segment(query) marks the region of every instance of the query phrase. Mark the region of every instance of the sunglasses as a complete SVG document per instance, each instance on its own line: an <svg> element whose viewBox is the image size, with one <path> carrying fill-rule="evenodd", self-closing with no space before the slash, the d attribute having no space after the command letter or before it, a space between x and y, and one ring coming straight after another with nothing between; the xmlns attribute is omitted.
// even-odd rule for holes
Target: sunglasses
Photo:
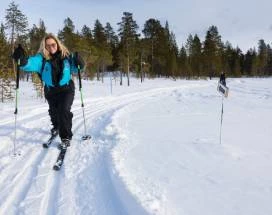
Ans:
<svg viewBox="0 0 272 215"><path fill-rule="evenodd" d="M57 44L55 43L51 43L53 44L46 44L46 49L55 48L57 47Z"/></svg>

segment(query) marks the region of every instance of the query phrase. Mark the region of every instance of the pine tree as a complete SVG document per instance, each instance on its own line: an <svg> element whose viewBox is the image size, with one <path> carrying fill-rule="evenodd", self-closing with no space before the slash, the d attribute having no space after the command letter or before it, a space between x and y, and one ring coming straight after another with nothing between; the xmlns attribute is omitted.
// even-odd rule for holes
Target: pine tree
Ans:
<svg viewBox="0 0 272 215"><path fill-rule="evenodd" d="M202 45L200 40L197 34L195 34L193 39L192 48L192 53L191 60L192 64L191 66L193 73L193 75L198 77L199 78L201 74L202 66Z"/></svg>
<svg viewBox="0 0 272 215"><path fill-rule="evenodd" d="M169 52L167 66L168 74L170 75L175 79L176 79L177 73L177 66L178 48L176 42L175 36L173 32L171 32L169 36Z"/></svg>
<svg viewBox="0 0 272 215"><path fill-rule="evenodd" d="M188 57L186 52L186 48L183 46L182 46L179 53L178 60L179 75L180 77L184 77L188 78L190 77L189 73L190 75L190 69L188 61Z"/></svg>
<svg viewBox="0 0 272 215"><path fill-rule="evenodd" d="M259 39L258 46L258 54L257 61L258 71L258 75L262 76L266 75L266 70L268 59L268 51L267 46L264 40L262 38L260 41Z"/></svg>
<svg viewBox="0 0 272 215"><path fill-rule="evenodd" d="M172 49L171 33L170 33L168 21L166 21L164 29L165 49L163 51L162 56L164 56L165 62L163 64L163 71L162 75L164 75L168 78L171 75L172 71L172 58L174 58L174 56L171 49Z"/></svg>
<svg viewBox="0 0 272 215"><path fill-rule="evenodd" d="M107 40L107 36L104 28L98 19L97 21L96 19L93 32L94 42L96 48L98 52L97 53L98 58L97 58L96 62L97 74L97 78L99 81L100 77L100 73L102 73L102 81L103 83L103 79L104 73L108 65L110 65L112 62L111 47Z"/></svg>
<svg viewBox="0 0 272 215"><path fill-rule="evenodd" d="M118 57L117 59L118 45L119 41L118 37L114 31L111 25L107 21L105 28L105 33L107 40L107 42L110 47L110 49L112 57L112 66L108 68L111 71L118 69Z"/></svg>
<svg viewBox="0 0 272 215"><path fill-rule="evenodd" d="M140 77L141 84L143 82L146 75L146 73L148 73L150 66L149 62L148 64L148 59L149 49L148 40L145 38L143 38L139 40L137 44L138 49L137 50L137 56L138 56L136 61L137 63L137 67L136 71L137 73L137 77Z"/></svg>
<svg viewBox="0 0 272 215"><path fill-rule="evenodd" d="M154 61L157 57L157 51L155 50L158 50L160 35L164 34L163 33L163 29L159 20L154 19L150 19L145 22L143 31L142 31L145 37L146 41L145 51L147 56L148 56L148 62L150 66L151 71L150 72L153 76L154 74Z"/></svg>
<svg viewBox="0 0 272 215"><path fill-rule="evenodd" d="M73 52L73 51L77 51L76 42L77 37L75 31L75 27L72 20L69 17L64 20L64 26L62 30L58 33L58 36L68 49Z"/></svg>
<svg viewBox="0 0 272 215"><path fill-rule="evenodd" d="M194 75L192 69L192 68L194 64L194 56L193 43L193 41L194 43L192 34L191 35L190 33L188 37L185 45L188 57L187 60L188 58L188 66L186 75L188 79L189 78Z"/></svg>
<svg viewBox="0 0 272 215"><path fill-rule="evenodd" d="M248 50L245 56L244 63L244 69L243 69L245 74L249 76L256 76L257 74L257 53L255 49L252 49Z"/></svg>
<svg viewBox="0 0 272 215"><path fill-rule="evenodd" d="M16 2L12 1L9 5L9 7L10 8L6 9L6 15L5 17L6 21L5 26L10 32L11 49L8 53L12 53L15 47L15 41L25 44L26 34L28 30L27 31L28 24L27 17L19 10L19 6L14 3ZM14 77L16 77L15 61L13 64Z"/></svg>
<svg viewBox="0 0 272 215"><path fill-rule="evenodd" d="M216 26L211 26L208 30L205 39L203 49L204 67L205 71L205 75L209 75L210 77L215 76L219 76L219 74L222 69L222 62L223 44L221 41L221 37L219 34Z"/></svg>
<svg viewBox="0 0 272 215"><path fill-rule="evenodd" d="M136 44L138 40L139 35L137 34L138 26L136 22L133 18L133 14L128 12L124 12L123 14L122 21L118 23L119 27L118 32L119 30L119 35L121 39L121 53L123 61L122 64L127 66L126 67L126 71L128 83L128 87L130 84L129 75L130 71L130 67L133 63L136 57L137 50L136 49Z"/></svg>
<svg viewBox="0 0 272 215"><path fill-rule="evenodd" d="M234 51L232 57L232 65L233 75L236 77L240 77L242 73L241 72L242 69L241 64L242 52L238 46Z"/></svg>
<svg viewBox="0 0 272 215"><path fill-rule="evenodd" d="M0 33L0 71L3 68L8 67L9 55L8 57L9 50L9 46L6 38L5 29L4 25L1 22ZM0 74L0 78L2 77Z"/></svg>
<svg viewBox="0 0 272 215"><path fill-rule="evenodd" d="M82 27L81 33L84 39L87 40L90 45L91 45L93 41L93 37L91 28L85 25Z"/></svg>
<svg viewBox="0 0 272 215"><path fill-rule="evenodd" d="M29 41L30 39L29 46L29 51L31 55L32 55L36 54L40 46L40 44L43 38L45 37L46 33L46 28L43 20L40 19L39 21L39 25L38 26L34 24L29 33ZM43 97L43 84L37 74L32 74L32 81L34 85L37 92L38 97ZM30 74L28 72L27 74L27 79Z"/></svg>
<svg viewBox="0 0 272 215"><path fill-rule="evenodd" d="M81 36L79 37L80 41L79 43L78 41L78 50L83 58L85 62L85 68L84 72L85 76L92 78L94 77L95 71L93 64L94 65L97 58L97 51L94 45L94 41L91 28L85 25L84 25L81 31Z"/></svg>
<svg viewBox="0 0 272 215"><path fill-rule="evenodd" d="M165 27L162 27L159 21L154 19L150 19L145 23L143 32L147 41L149 48L148 62L151 66L150 74L154 76L155 75L159 76L163 75L165 76L169 76L174 74L176 70L176 65L178 50L176 43L174 33L170 32L168 22L166 22Z"/></svg>
<svg viewBox="0 0 272 215"><path fill-rule="evenodd" d="M267 44L267 75L270 76L272 75L272 49L269 44L268 46Z"/></svg>
<svg viewBox="0 0 272 215"><path fill-rule="evenodd" d="M44 37L45 37L46 33L46 28L43 20L40 19L39 24L40 25L36 26L35 23L29 33L30 45L30 50L31 54L33 54L37 53L38 50L41 42Z"/></svg>
<svg viewBox="0 0 272 215"><path fill-rule="evenodd" d="M12 86L13 88L12 81L12 71L13 70L9 69L9 57L7 53L9 52L9 48L7 40L6 41L5 29L3 24L1 24L0 31L0 92L1 102L4 102L4 100L13 98L12 97Z"/></svg>
<svg viewBox="0 0 272 215"><path fill-rule="evenodd" d="M118 37L115 33L111 25L109 25L111 24L107 22L105 28L105 34L107 41L107 43L111 45L112 49L114 47L117 47L118 43Z"/></svg>
<svg viewBox="0 0 272 215"><path fill-rule="evenodd" d="M10 36L12 48L12 51L14 48L14 43L17 38L21 35L25 35L27 32L28 23L27 18L19 9L19 5L16 5L14 1L13 1L9 4L9 8L7 9L6 10L6 17L5 15L6 23L6 28L9 29L10 29Z"/></svg>
<svg viewBox="0 0 272 215"><path fill-rule="evenodd" d="M4 102L4 100L8 100L13 98L13 89L15 86L15 84L10 77L12 73L12 70L6 67L1 67L0 71L1 75L0 82L0 90L1 102Z"/></svg>

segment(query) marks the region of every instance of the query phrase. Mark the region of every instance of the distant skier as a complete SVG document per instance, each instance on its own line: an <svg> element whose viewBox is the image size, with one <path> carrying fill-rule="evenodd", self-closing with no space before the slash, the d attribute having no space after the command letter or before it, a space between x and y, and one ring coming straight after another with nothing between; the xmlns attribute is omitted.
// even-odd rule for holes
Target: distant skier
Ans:
<svg viewBox="0 0 272 215"><path fill-rule="evenodd" d="M12 56L16 61L20 60L20 69L27 72L33 72L38 73L45 85L44 90L45 97L49 105L49 113L53 127L51 130L51 135L56 137L59 133L61 140L60 148L62 149L70 146L70 141L72 138L72 119L73 115L70 110L74 99L75 89L73 81L70 74L79 72L77 66L78 64L82 69L84 66L84 62L80 56L71 54L65 46L60 41L57 37L52 34L47 34L42 40L37 54L28 58L26 55L24 50L21 45L16 48Z"/></svg>
<svg viewBox="0 0 272 215"><path fill-rule="evenodd" d="M226 82L225 73L222 71L221 73L219 82L223 85L226 86Z"/></svg>

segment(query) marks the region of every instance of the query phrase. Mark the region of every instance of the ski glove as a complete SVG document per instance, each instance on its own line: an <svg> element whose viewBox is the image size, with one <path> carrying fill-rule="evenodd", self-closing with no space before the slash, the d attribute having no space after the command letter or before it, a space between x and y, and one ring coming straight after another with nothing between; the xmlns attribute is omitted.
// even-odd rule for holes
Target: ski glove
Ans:
<svg viewBox="0 0 272 215"><path fill-rule="evenodd" d="M18 44L18 47L15 49L13 55L12 53L12 57L17 63L18 61L19 59L20 61L20 65L22 66L27 64L27 57L25 51L22 47L21 44Z"/></svg>
<svg viewBox="0 0 272 215"><path fill-rule="evenodd" d="M75 64L78 69L78 67L79 65L81 69L83 69L85 65L85 63L83 59L78 53L79 52L75 52L74 59Z"/></svg>

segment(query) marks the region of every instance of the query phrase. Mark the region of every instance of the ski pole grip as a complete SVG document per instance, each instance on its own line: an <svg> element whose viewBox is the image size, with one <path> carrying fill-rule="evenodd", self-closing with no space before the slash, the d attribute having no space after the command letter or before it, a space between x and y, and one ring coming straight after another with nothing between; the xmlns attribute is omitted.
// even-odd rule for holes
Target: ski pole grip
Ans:
<svg viewBox="0 0 272 215"><path fill-rule="evenodd" d="M81 76L81 68L79 63L78 62L78 52L75 52L76 65L78 70L79 85L79 89L83 88L82 87Z"/></svg>

